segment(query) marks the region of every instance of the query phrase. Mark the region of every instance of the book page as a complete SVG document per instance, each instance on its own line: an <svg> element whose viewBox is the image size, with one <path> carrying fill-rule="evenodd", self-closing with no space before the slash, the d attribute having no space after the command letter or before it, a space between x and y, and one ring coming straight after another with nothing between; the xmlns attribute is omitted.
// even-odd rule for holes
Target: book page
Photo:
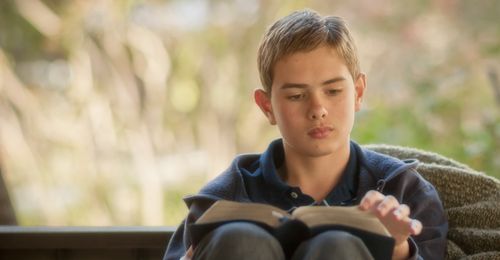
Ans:
<svg viewBox="0 0 500 260"><path fill-rule="evenodd" d="M390 236L390 234L385 227L376 216L371 213L360 210L357 206L343 207L307 206L297 208L293 213L293 217L301 220L308 226L310 227L322 225L341 225L360 229L382 235Z"/></svg>
<svg viewBox="0 0 500 260"><path fill-rule="evenodd" d="M292 217L287 212L276 207L269 205L257 203L245 203L222 200L219 200L212 205L196 222L196 224L203 224L223 221L240 220L245 220L259 222L266 224L272 227L279 225L281 217Z"/></svg>

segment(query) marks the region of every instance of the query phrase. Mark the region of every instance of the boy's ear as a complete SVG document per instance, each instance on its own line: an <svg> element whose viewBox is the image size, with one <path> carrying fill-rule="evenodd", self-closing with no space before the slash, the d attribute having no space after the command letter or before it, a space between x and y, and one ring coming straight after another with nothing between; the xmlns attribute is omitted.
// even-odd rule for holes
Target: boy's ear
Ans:
<svg viewBox="0 0 500 260"><path fill-rule="evenodd" d="M272 108L271 99L270 101L270 96L268 93L261 89L256 89L254 92L254 98L255 102L259 107L266 117L271 125L275 125L277 123L276 122Z"/></svg>
<svg viewBox="0 0 500 260"><path fill-rule="evenodd" d="M367 86L366 83L366 76L364 73L360 73L360 74L356 80L355 83L355 110L356 112L360 110L363 98L363 96Z"/></svg>

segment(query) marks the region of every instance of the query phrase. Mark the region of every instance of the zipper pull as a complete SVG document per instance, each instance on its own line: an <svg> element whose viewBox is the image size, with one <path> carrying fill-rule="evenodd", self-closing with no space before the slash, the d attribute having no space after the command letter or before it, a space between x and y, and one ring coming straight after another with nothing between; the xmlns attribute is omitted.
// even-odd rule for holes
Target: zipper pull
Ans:
<svg viewBox="0 0 500 260"><path fill-rule="evenodd" d="M386 182L384 179L380 179L379 181L378 179L376 186L377 184L376 190L381 193L382 193L385 186Z"/></svg>

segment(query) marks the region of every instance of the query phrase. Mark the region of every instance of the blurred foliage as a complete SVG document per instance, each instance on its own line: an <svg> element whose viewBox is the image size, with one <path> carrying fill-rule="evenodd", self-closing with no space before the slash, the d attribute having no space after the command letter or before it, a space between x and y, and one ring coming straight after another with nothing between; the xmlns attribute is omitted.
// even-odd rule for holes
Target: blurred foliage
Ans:
<svg viewBox="0 0 500 260"><path fill-rule="evenodd" d="M384 143L411 146L443 154L493 176L500 177L500 35L499 24L500 2L495 0L473 1L460 0L410 1L381 0L343 1L290 0L286 1L226 0L114 1L0 0L0 163L20 224L27 225L177 225L187 211L180 198L196 191L201 185L227 167L236 153L261 152L279 132L269 126L252 101L252 90L260 86L256 63L256 50L262 34L273 21L295 9L312 8L324 14L340 15L347 19L355 37L369 85L364 108L358 115L352 138L361 143Z"/></svg>

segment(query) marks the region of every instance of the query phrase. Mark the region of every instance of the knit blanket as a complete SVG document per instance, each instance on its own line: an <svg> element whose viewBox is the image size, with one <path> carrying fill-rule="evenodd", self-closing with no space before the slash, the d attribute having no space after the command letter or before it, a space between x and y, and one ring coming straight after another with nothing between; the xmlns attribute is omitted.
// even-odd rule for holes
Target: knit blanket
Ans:
<svg viewBox="0 0 500 260"><path fill-rule="evenodd" d="M401 159L417 158L420 162L417 169L423 177L434 185L438 192L443 203L449 222L449 228L446 259L500 259L500 180L476 171L465 165L435 153L405 147L386 145L365 145L366 148Z"/></svg>

